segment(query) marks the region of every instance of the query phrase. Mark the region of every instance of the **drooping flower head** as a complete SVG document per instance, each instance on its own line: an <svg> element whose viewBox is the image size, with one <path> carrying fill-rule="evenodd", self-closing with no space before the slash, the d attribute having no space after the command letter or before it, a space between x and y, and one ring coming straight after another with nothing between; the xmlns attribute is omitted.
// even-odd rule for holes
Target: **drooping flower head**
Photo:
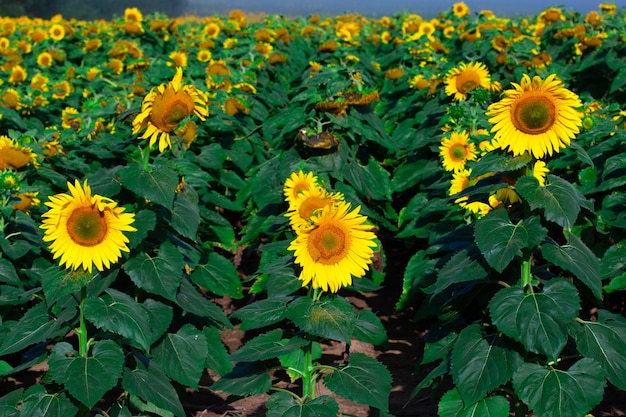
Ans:
<svg viewBox="0 0 626 417"><path fill-rule="evenodd" d="M469 142L469 135L464 131L459 132L453 132L450 136L443 139L439 148L440 150L440 155L443 159L442 163L445 170L448 171L456 171L464 169L467 161L474 160L477 158L477 154L475 145Z"/></svg>
<svg viewBox="0 0 626 417"><path fill-rule="evenodd" d="M485 65L479 62L473 62L468 64L462 63L457 67L451 69L447 74L444 80L446 94L450 96L454 96L454 99L459 101L467 99L467 94L479 87L489 89L491 85L491 81L489 73Z"/></svg>
<svg viewBox="0 0 626 417"><path fill-rule="evenodd" d="M342 202L322 208L312 219L312 226L304 227L296 231L297 236L292 242L288 249L294 251L295 260L302 268L299 278L304 286L311 284L312 288L319 288L324 291L337 292L341 287L351 285L353 277L362 278L369 268L373 255L373 248L377 246L375 241L376 237L372 231L373 226L366 224L367 217L359 214L360 206L351 211L349 203Z"/></svg>
<svg viewBox="0 0 626 417"><path fill-rule="evenodd" d="M30 148L19 145L18 143L6 136L0 135L0 170L4 170L8 169L15 170L22 168L29 164L38 167L37 155Z"/></svg>
<svg viewBox="0 0 626 417"><path fill-rule="evenodd" d="M172 81L152 89L143 100L141 111L135 118L133 122L133 133L136 134L145 129L140 138L149 140L150 148L159 140L159 151L162 152L171 146L170 134L186 118L194 115L203 121L208 115L208 99L205 93L197 89L192 85L182 85L182 69L178 67Z"/></svg>
<svg viewBox="0 0 626 417"><path fill-rule="evenodd" d="M531 78L524 73L520 84L512 83L514 88L504 91L504 98L498 102L491 104L485 114L490 117L489 122L494 125L491 130L502 149L507 149L516 156L528 152L536 158L542 158L568 146L579 130L582 124L580 112L576 109L582 105L576 94L562 86L562 82L553 74L543 80L538 76Z"/></svg>
<svg viewBox="0 0 626 417"><path fill-rule="evenodd" d="M116 202L108 198L98 195L92 195L91 189L85 180L83 187L76 179L74 186L68 182L70 194L62 193L50 197L50 201L45 203L50 209L45 213L43 223L40 227L45 230L43 242L51 242L49 246L54 259L60 258L60 265L65 265L66 268L75 270L80 267L91 272L94 264L99 272L109 267L121 257L121 251L129 252L127 245L129 240L124 233L137 230L131 225L134 221L134 213L124 213L125 209L117 206Z"/></svg>

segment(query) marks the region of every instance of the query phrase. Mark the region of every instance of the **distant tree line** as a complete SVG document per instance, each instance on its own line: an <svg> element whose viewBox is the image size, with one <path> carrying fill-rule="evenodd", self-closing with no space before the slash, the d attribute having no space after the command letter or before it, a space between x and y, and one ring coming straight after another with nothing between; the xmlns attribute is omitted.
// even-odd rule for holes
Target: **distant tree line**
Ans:
<svg viewBox="0 0 626 417"><path fill-rule="evenodd" d="M175 17L184 13L188 5L187 0L0 0L0 16L17 17L22 16L48 18L60 13L65 19L74 18L82 20L104 19L108 20L116 16L122 17L125 9L129 7L137 7L144 15L156 12L161 12L171 17Z"/></svg>

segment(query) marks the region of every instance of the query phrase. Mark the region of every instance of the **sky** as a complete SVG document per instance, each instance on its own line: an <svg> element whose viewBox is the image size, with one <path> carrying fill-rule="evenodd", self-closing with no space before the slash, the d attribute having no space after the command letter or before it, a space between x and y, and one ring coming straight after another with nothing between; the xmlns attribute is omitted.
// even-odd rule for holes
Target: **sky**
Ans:
<svg viewBox="0 0 626 417"><path fill-rule="evenodd" d="M205 13L224 13L234 9L239 9L245 12L262 12L287 16L318 14L333 15L348 13L356 13L370 17L378 17L408 10L421 15L426 18L434 17L439 13L450 9L459 0L310 0L306 1L264 0L188 0L192 12ZM597 10L600 3L613 3L620 7L626 6L626 0L604 0L600 1L588 0L556 0L552 1L538 0L465 0L464 2L474 13L487 8L500 17L512 17L522 15L536 15L548 7L561 6L566 10L574 10L584 14L592 10Z"/></svg>

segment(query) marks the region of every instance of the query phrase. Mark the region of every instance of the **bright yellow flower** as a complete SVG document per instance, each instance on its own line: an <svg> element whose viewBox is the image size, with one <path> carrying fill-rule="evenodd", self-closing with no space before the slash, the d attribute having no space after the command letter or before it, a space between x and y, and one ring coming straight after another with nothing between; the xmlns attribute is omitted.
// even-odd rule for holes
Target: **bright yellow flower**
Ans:
<svg viewBox="0 0 626 417"><path fill-rule="evenodd" d="M138 8L134 7L130 7L132 8L126 8L124 13L124 17L125 21L130 22L135 22L139 23L143 21L143 16L141 12Z"/></svg>
<svg viewBox="0 0 626 417"><path fill-rule="evenodd" d="M562 82L553 74L543 80L538 76L531 78L525 73L520 84L512 83L514 88L504 91L504 99L490 105L485 115L490 116L489 122L494 125L491 130L502 149L507 149L516 156L528 152L536 158L542 158L546 155L550 155L569 145L582 124L581 117L577 109L582 105L577 95L562 86Z"/></svg>
<svg viewBox="0 0 626 417"><path fill-rule="evenodd" d="M37 64L41 67L46 68L51 66L53 61L52 55L48 52L41 52L37 57Z"/></svg>
<svg viewBox="0 0 626 417"><path fill-rule="evenodd" d="M94 264L99 272L107 269L120 258L122 251L129 252L127 244L129 240L123 232L132 232L137 230L131 225L134 221L134 213L123 213L126 209L117 206L116 202L106 197L91 194L91 189L85 180L83 187L77 179L74 185L67 183L70 193L62 193L50 197L50 201L45 203L50 209L43 215L44 219L41 228L45 230L43 242L51 242L49 246L55 260L60 257L60 265L75 270L80 266L91 273Z"/></svg>
<svg viewBox="0 0 626 417"><path fill-rule="evenodd" d="M26 70L21 66L17 65L12 68L11 73L9 77L9 82L13 84L17 84L21 83L26 80L27 76Z"/></svg>
<svg viewBox="0 0 626 417"><path fill-rule="evenodd" d="M136 116L133 122L133 135L145 129L140 138L149 140L150 148L159 140L159 152L171 147L170 134L187 117L194 115L203 120L208 116L208 99L205 93L198 90L192 85L182 85L182 69L178 67L172 81L152 89L144 98L140 114Z"/></svg>
<svg viewBox="0 0 626 417"><path fill-rule="evenodd" d="M453 5L452 10L456 17L461 18L469 14L470 10L468 6L463 2L458 2Z"/></svg>
<svg viewBox="0 0 626 417"><path fill-rule="evenodd" d="M5 169L16 170L22 168L29 164L38 167L39 165L36 158L36 154L28 147L21 146L7 136L0 135L0 170L7 170Z"/></svg>
<svg viewBox="0 0 626 417"><path fill-rule="evenodd" d="M467 161L476 160L477 156L475 145L469 142L469 135L464 131L459 132L453 132L450 137L444 137L439 148L440 150L440 155L443 159L442 164L446 171L456 171L464 169Z"/></svg>
<svg viewBox="0 0 626 417"><path fill-rule="evenodd" d="M49 35L53 40L58 41L62 40L65 36L65 29L63 25L59 24L55 24L50 27L49 31Z"/></svg>
<svg viewBox="0 0 626 417"><path fill-rule="evenodd" d="M469 64L461 63L458 68L451 69L447 74L444 80L445 84L445 91L447 95L454 96L454 99L459 101L467 99L467 94L479 87L489 89L491 81L489 73L484 64L477 62L473 62Z"/></svg>
<svg viewBox="0 0 626 417"><path fill-rule="evenodd" d="M300 171L292 173L285 182L283 190L285 198L289 205L289 210L295 209L295 202L303 191L308 191L316 187L319 187L318 182L318 178L312 172L304 173L301 169Z"/></svg>
<svg viewBox="0 0 626 417"><path fill-rule="evenodd" d="M358 278L363 277L369 268L373 257L373 248L377 246L375 234L372 232L373 226L366 224L367 217L359 214L360 206L351 211L349 203L341 202L336 205L323 207L312 219L312 225L297 230L297 236L291 243L288 249L294 251L295 263L299 264L302 268L299 278L304 286L311 284L313 288L320 288L324 291L336 292L342 287L351 285L353 276Z"/></svg>
<svg viewBox="0 0 626 417"><path fill-rule="evenodd" d="M544 187L545 183L546 177L549 172L549 170L547 167L546 162L545 162L541 160L537 160L533 166L533 176L538 180L540 185Z"/></svg>
<svg viewBox="0 0 626 417"><path fill-rule="evenodd" d="M188 62L188 57L186 53L184 52L178 51L174 51L169 54L169 58L173 61L174 65L170 62L167 63L168 66L185 67L187 66Z"/></svg>

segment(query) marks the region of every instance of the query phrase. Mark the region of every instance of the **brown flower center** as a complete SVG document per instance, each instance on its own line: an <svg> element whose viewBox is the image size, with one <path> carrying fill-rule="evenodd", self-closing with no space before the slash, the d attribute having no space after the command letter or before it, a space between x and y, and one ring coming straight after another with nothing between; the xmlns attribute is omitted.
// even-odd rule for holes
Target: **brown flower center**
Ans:
<svg viewBox="0 0 626 417"><path fill-rule="evenodd" d="M524 97L512 106L511 111L513 125L521 132L533 135L541 134L549 130L554 125L556 118L556 109L554 103L546 97L535 95Z"/></svg>
<svg viewBox="0 0 626 417"><path fill-rule="evenodd" d="M152 106L152 110L150 114L150 121L163 132L170 132L178 126L180 122L191 114L194 108L194 102L192 97L187 93L181 90L177 92L169 85L163 93L155 98Z"/></svg>
<svg viewBox="0 0 626 417"><path fill-rule="evenodd" d="M104 213L97 210L95 206L93 207L82 207L73 211L67 222L67 230L70 237L74 242L80 245L89 247L97 245L105 239L108 228Z"/></svg>
<svg viewBox="0 0 626 417"><path fill-rule="evenodd" d="M327 265L335 264L344 258L347 254L349 247L349 235L342 229L334 225L322 225L310 232L307 249L313 260L316 262Z"/></svg>
<svg viewBox="0 0 626 417"><path fill-rule="evenodd" d="M467 148L466 146L461 144L456 144L458 145L453 145L449 150L449 155L452 160L456 162L458 161L462 161L466 159L468 154Z"/></svg>
<svg viewBox="0 0 626 417"><path fill-rule="evenodd" d="M457 89L460 93L464 93L471 92L479 86L480 82L480 78L478 74L472 71L466 71L457 76L456 83Z"/></svg>
<svg viewBox="0 0 626 417"><path fill-rule="evenodd" d="M301 204L298 212L301 218L308 221L314 215L316 211L330 204L329 200L318 197L312 196L305 199Z"/></svg>

